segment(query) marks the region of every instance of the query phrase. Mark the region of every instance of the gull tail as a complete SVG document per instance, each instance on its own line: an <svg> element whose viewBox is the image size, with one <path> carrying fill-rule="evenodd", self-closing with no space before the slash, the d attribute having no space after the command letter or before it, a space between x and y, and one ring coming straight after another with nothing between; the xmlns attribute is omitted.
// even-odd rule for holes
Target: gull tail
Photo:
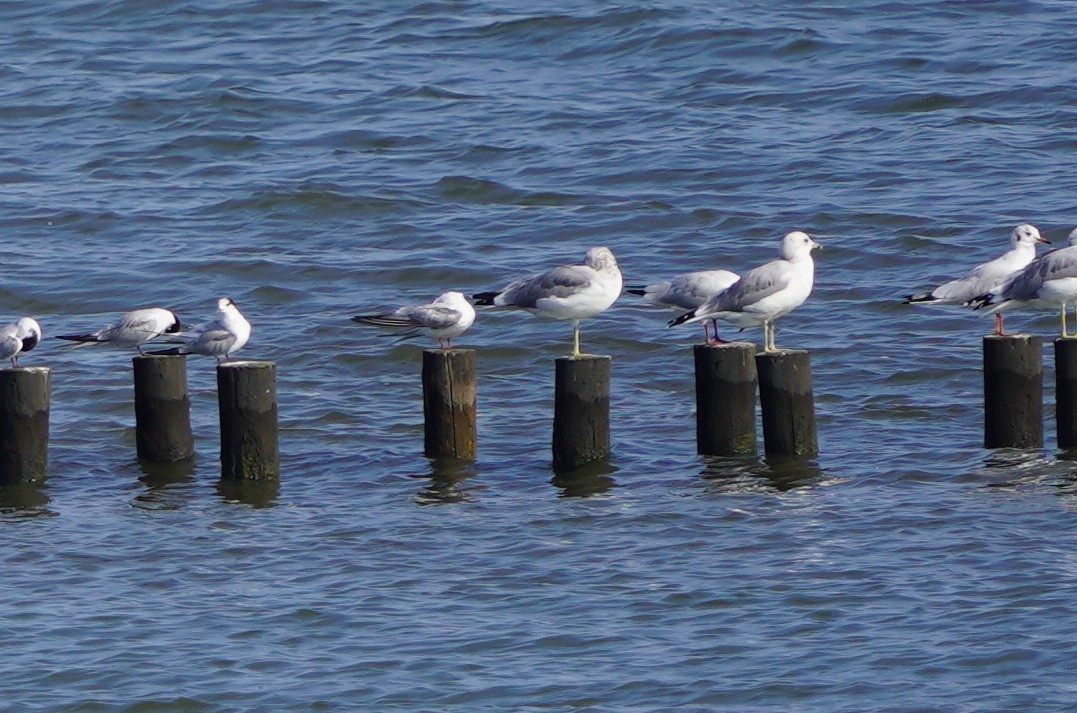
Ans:
<svg viewBox="0 0 1077 713"><path fill-rule="evenodd" d="M474 299L477 306L492 306L495 304L494 300L502 293L499 291L491 291L489 292L484 292L473 294L472 297Z"/></svg>
<svg viewBox="0 0 1077 713"><path fill-rule="evenodd" d="M632 285L625 288L627 293L643 296L647 295L646 288L643 286Z"/></svg>
<svg viewBox="0 0 1077 713"><path fill-rule="evenodd" d="M668 322L667 329L695 319L697 310L693 310L680 315Z"/></svg>
<svg viewBox="0 0 1077 713"><path fill-rule="evenodd" d="M352 317L352 321L363 324L381 327L396 328L410 326L406 320L391 315L383 314L378 315L361 315Z"/></svg>
<svg viewBox="0 0 1077 713"><path fill-rule="evenodd" d="M94 333L88 333L90 334L72 335L58 335L54 338L86 344L95 343L100 343L101 339Z"/></svg>
<svg viewBox="0 0 1077 713"><path fill-rule="evenodd" d="M904 304L921 303L929 303L939 300L930 293L920 293L905 296Z"/></svg>

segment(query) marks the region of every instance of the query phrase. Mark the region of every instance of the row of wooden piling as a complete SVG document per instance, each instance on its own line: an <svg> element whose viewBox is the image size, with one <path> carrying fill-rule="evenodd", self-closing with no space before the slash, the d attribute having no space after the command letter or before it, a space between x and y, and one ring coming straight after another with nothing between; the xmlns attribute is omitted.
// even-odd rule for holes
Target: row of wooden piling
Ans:
<svg viewBox="0 0 1077 713"><path fill-rule="evenodd" d="M275 363L266 361L236 361L217 364L217 379L220 422L222 478L264 480L278 478L279 472L278 423ZM152 462L178 462L194 456L194 441L190 421L190 405L185 358L181 356L146 355L133 358L137 454L140 459ZM0 484L41 481L46 475L51 383L51 370L45 367L23 367L0 370Z"/></svg>
<svg viewBox="0 0 1077 713"><path fill-rule="evenodd" d="M742 456L756 453L756 394L758 388L762 417L765 452L770 456L810 458L818 452L809 354L801 349L757 354L753 344L737 342L714 345L697 345L694 349L697 411L696 425L698 453L709 455ZM610 457L610 397L611 357L587 355L579 357L563 357L556 359L552 448L553 470L569 471ZM423 389L426 456L474 459L476 451L476 353L473 349L425 350L423 360Z"/></svg>

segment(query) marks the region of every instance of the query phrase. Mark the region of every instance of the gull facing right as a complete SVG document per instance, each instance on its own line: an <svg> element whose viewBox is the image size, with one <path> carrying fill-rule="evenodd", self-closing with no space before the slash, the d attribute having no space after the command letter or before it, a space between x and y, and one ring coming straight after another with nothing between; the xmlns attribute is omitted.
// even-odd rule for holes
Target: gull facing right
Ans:
<svg viewBox="0 0 1077 713"><path fill-rule="evenodd" d="M964 277L942 284L930 292L908 295L905 300L905 304L967 304L981 296L999 290L1008 279L1016 275L1036 258L1036 243L1050 243L1042 237L1037 228L1029 224L1020 224L1011 232L1012 249L995 259L977 266ZM994 334L1003 335L1003 317L1001 311L996 311Z"/></svg>
<svg viewBox="0 0 1077 713"><path fill-rule="evenodd" d="M477 305L527 309L536 311L558 319L571 321L573 328L573 358L582 356L579 343L580 332L579 327L580 320L600 314L609 308L621 294L622 276L613 253L607 247L593 247L587 251L582 265L568 265L557 267L530 278L515 280L500 290L480 293L473 295Z"/></svg>
<svg viewBox="0 0 1077 713"><path fill-rule="evenodd" d="M389 313L356 316L351 319L359 323L381 327L400 334L400 340L421 336L437 339L443 349L451 348L451 339L461 335L473 324L476 314L474 309L462 293L454 291L444 293L428 304L403 306Z"/></svg>
<svg viewBox="0 0 1077 713"><path fill-rule="evenodd" d="M774 321L802 304L812 292L814 277L814 263L810 251L822 247L804 232L796 231L787 234L782 240L780 258L748 271L738 281L697 308L669 321L669 327L710 318L721 319L742 327L763 325L764 352L776 352Z"/></svg>
<svg viewBox="0 0 1077 713"><path fill-rule="evenodd" d="M177 316L171 311L161 308L148 308L131 311L125 314L116 322L91 333L72 335L60 335L55 338L76 342L79 346L93 344L108 344L125 348L136 347L141 355L143 344L163 334L177 334L183 329Z"/></svg>

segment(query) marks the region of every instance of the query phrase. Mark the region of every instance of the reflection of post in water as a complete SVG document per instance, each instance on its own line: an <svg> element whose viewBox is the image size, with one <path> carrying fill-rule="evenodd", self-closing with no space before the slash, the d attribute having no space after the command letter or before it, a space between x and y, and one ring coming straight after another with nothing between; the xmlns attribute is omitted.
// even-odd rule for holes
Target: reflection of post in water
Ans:
<svg viewBox="0 0 1077 713"><path fill-rule="evenodd" d="M768 456L764 463L754 459L727 457L707 457L701 476L713 491L725 493L738 493L768 491L784 492L795 488L808 487L818 482L824 474L815 462L794 457Z"/></svg>
<svg viewBox="0 0 1077 713"><path fill-rule="evenodd" d="M195 482L195 465L193 457L181 461L160 463L144 460L138 460L138 467L142 474L138 480L147 488L131 500L136 507L151 510L171 510L178 509L194 489L189 486Z"/></svg>
<svg viewBox="0 0 1077 713"><path fill-rule="evenodd" d="M220 418L222 479L276 480L279 476L279 460L275 363L267 361L234 361L221 363L217 367L218 394Z"/></svg>
<svg viewBox="0 0 1077 713"><path fill-rule="evenodd" d="M593 462L569 471L558 471L551 480L551 484L560 489L562 497L586 497L606 492L616 484L612 476L619 469L606 462Z"/></svg>
<svg viewBox="0 0 1077 713"><path fill-rule="evenodd" d="M259 480L227 479L223 478L217 482L217 492L225 502L245 504L257 508L264 508L273 507L279 492L280 484L278 480Z"/></svg>
<svg viewBox="0 0 1077 713"><path fill-rule="evenodd" d="M137 453L139 458L146 461L172 462L190 458L194 452L194 443L190 422L190 402L187 385L186 360L184 356L144 355L134 357L132 361L133 369Z"/></svg>
<svg viewBox="0 0 1077 713"><path fill-rule="evenodd" d="M14 518L55 515L56 513L43 507L49 503L49 499L45 492L46 486L38 481L29 483L18 483L7 485L0 485L0 514Z"/></svg>
<svg viewBox="0 0 1077 713"><path fill-rule="evenodd" d="M42 480L46 477L51 378L50 369L43 367L20 367L0 370L0 484L26 483Z"/></svg>
<svg viewBox="0 0 1077 713"><path fill-rule="evenodd" d="M465 502L471 499L467 489L459 487L459 484L476 474L477 470L475 462L470 459L452 458L433 458L429 460L430 469L428 485L416 494L415 499L419 504L432 504Z"/></svg>

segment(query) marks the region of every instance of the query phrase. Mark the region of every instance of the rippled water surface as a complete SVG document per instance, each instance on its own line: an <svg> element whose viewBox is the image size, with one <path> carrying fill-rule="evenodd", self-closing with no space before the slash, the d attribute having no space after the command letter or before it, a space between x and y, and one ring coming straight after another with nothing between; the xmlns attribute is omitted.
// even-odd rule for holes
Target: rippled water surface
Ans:
<svg viewBox="0 0 1077 713"><path fill-rule="evenodd" d="M898 298L1003 252L1012 226L1028 220L1058 243L1077 222L1077 15L1071 2L856 3L570 2L44 2L0 5L0 316L36 315L48 336L91 328L134 306L168 305L193 322L212 315L217 296L230 295L255 325L246 355L278 362L283 474L278 488L220 486L213 363L189 362L198 455L193 465L155 469L135 462L129 354L43 343L23 363L53 367L52 432L48 483L1 493L0 711L492 710L1072 711L1076 695L1077 470L1049 437L1044 451L982 450L980 340L989 322L954 310L907 309ZM523 315L483 314L462 343L480 349L480 459L471 466L435 466L422 457L419 344L396 344L347 320L361 310L458 289L470 294L609 245L632 283L708 266L740 270L773 257L783 232L804 228L823 243L812 300L778 324L778 343L812 350L822 455L798 467L695 456L690 344L698 336L628 296L584 327L584 348L614 356L611 467L577 478L555 478L548 467L553 358L569 348L568 326ZM1052 315L1025 313L1011 326L1052 336Z"/></svg>

